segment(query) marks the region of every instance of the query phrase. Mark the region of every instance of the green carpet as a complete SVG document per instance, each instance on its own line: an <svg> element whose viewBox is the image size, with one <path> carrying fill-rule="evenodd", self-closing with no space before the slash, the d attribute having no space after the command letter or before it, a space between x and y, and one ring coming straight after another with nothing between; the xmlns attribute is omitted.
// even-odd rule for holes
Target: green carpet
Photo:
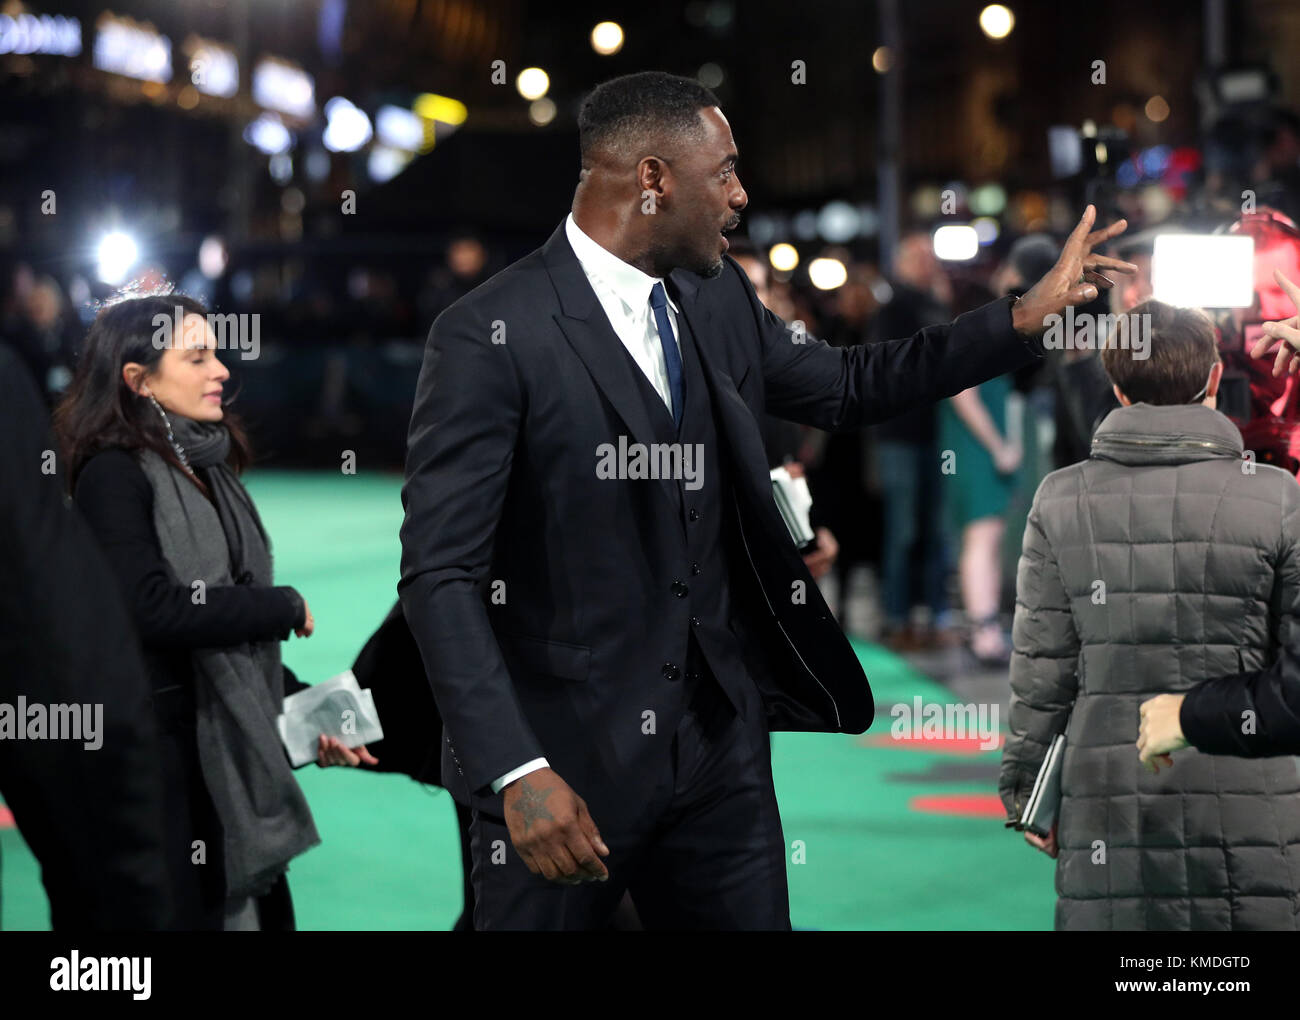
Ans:
<svg viewBox="0 0 1300 1020"><path fill-rule="evenodd" d="M908 809L909 799L920 794L994 793L992 782L898 781L949 762L997 763L998 750L970 758L860 744L858 736L780 733L773 738L773 763L785 832L793 925L803 929L1030 930L1052 928L1054 863L995 820L921 814ZM310 766L296 773L311 803L323 843L294 863L290 875L299 927L312 930L412 930L449 928L460 911L460 863L454 811L448 795L400 777ZM278 581L302 591L317 621L313 637L284 645L284 661L305 681L315 683L345 669L395 600L399 558L400 478L395 475L253 472L247 480L273 541ZM10 931L47 929L48 911L36 863L15 829L0 830L1 927ZM919 695L927 701L945 699L944 689L879 647L855 642L875 692L878 718L871 733L889 732L889 706Z"/></svg>

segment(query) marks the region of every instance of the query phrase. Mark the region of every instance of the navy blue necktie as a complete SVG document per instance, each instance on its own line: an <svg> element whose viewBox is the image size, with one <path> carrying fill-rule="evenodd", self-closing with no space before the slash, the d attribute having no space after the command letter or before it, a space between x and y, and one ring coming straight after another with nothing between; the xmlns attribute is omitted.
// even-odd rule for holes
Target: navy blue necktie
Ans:
<svg viewBox="0 0 1300 1020"><path fill-rule="evenodd" d="M650 293L650 302L664 354L672 402L672 409L675 425L680 426L684 400L683 396L684 386L683 366L679 350L667 312L667 297L662 283L655 282Z"/></svg>

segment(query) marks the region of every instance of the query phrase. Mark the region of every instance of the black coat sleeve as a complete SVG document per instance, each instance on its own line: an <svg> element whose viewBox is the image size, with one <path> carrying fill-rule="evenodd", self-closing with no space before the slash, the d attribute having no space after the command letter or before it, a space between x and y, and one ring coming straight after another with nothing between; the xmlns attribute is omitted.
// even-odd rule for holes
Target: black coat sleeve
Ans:
<svg viewBox="0 0 1300 1020"><path fill-rule="evenodd" d="M40 863L55 931L156 930L170 924L171 910L163 848L163 796L156 726L138 642L102 555L77 511L64 501L62 469L38 391L14 357L0 346L0 559L0 702L13 707L21 696L30 704L88 706L101 713L97 739L0 740L0 787L22 834Z"/></svg>
<svg viewBox="0 0 1300 1020"><path fill-rule="evenodd" d="M524 391L508 345L492 343L492 325L475 306L461 303L444 312L434 323L426 346L411 418L404 486L400 599L436 701L470 789L479 791L522 764L543 756L540 743L526 719L477 586L488 576L497 526L504 506L515 448L525 409Z"/></svg>
<svg viewBox="0 0 1300 1020"><path fill-rule="evenodd" d="M728 258L727 263L755 321L759 339L767 411L779 417L833 432L855 429L881 422L1027 365L1043 355L1040 341L1019 335L1012 326L1011 298L1002 298L960 316L948 324L928 326L907 337L837 349L810 335L795 332L761 303L740 266Z"/></svg>
<svg viewBox="0 0 1300 1020"><path fill-rule="evenodd" d="M1234 755L1245 758L1300 754L1300 538L1300 488L1292 477L1277 471L1277 477L1282 479L1282 518L1274 564L1274 587L1269 614L1274 617L1273 638L1280 651L1268 667L1202 681L1184 696L1178 719L1188 743L1207 754Z"/></svg>
<svg viewBox="0 0 1300 1020"><path fill-rule="evenodd" d="M1180 724L1187 741L1201 752L1256 757L1300 754L1300 538L1300 488L1291 477L1278 473L1283 479L1283 510L1275 568L1275 586L1271 604L1276 622L1274 638L1280 650L1273 662L1264 669L1204 680L1185 695L1180 711Z"/></svg>
<svg viewBox="0 0 1300 1020"><path fill-rule="evenodd" d="M301 597L291 587L238 585L208 587L204 604L194 604L190 587L174 581L163 556L153 523L153 493L147 478L131 454L124 450L106 450L87 461L77 481L75 499L109 561L141 637L146 644L162 647L223 647L240 643L284 639L306 619Z"/></svg>
<svg viewBox="0 0 1300 1020"><path fill-rule="evenodd" d="M1180 725L1189 744L1202 752L1247 757L1300 755L1300 663L1295 649L1287 648L1267 670L1214 678L1203 682L1187 693L1180 711Z"/></svg>

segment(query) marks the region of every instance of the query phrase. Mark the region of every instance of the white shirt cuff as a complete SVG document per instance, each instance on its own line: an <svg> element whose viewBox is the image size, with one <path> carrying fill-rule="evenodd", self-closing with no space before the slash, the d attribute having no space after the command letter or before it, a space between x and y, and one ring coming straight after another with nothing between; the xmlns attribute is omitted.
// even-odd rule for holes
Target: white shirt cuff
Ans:
<svg viewBox="0 0 1300 1020"><path fill-rule="evenodd" d="M546 758L540 757L530 761L507 773L491 784L491 789L494 794L499 793L506 785L527 774L543 768L550 768Z"/></svg>

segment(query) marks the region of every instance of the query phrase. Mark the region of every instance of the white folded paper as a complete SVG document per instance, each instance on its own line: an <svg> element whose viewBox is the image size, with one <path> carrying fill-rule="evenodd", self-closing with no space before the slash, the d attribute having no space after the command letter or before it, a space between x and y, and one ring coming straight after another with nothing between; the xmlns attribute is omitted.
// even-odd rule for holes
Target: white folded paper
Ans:
<svg viewBox="0 0 1300 1020"><path fill-rule="evenodd" d="M770 470L775 502L797 548L803 548L816 539L810 523L810 514L812 499L806 479L802 476L792 477L784 466Z"/></svg>
<svg viewBox="0 0 1300 1020"><path fill-rule="evenodd" d="M383 732L370 689L361 689L351 669L285 698L283 704L284 711L278 718L279 733L293 765L299 767L317 759L319 735L338 737L350 748L381 740Z"/></svg>

